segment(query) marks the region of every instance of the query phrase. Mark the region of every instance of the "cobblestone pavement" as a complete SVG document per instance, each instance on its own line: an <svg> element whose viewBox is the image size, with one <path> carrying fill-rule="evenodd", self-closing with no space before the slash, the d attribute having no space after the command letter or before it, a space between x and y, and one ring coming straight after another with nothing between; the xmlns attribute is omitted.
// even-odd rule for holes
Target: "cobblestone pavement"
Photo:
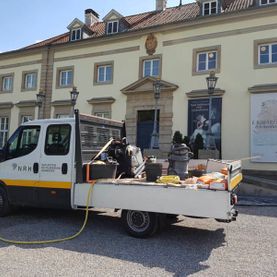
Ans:
<svg viewBox="0 0 277 277"><path fill-rule="evenodd" d="M122 228L118 213L91 213L88 225L83 234L75 240L57 244L33 246L20 246L8 245L0 242L0 277L11 276L98 276L157 276L161 277L166 276L245 276L277 276L277 207L259 207L240 206L238 220L229 224L219 223L212 219L203 219L181 218L183 221L169 227L162 232L149 239L136 239L128 236ZM21 240L39 240L63 237L71 234L77 231L83 220L83 212L27 209L20 211L9 217L0 218L0 235L7 238Z"/></svg>

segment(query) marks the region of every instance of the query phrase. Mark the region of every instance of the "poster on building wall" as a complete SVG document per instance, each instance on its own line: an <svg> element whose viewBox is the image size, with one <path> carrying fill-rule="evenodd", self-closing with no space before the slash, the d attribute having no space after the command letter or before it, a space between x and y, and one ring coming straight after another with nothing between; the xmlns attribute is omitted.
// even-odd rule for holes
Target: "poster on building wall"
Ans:
<svg viewBox="0 0 277 277"><path fill-rule="evenodd" d="M207 136L209 125L209 98L204 98L206 99L201 99L189 100L188 105L188 135L190 142L190 146L192 149L195 148L195 144L197 135L200 134L203 140L204 148L206 148L207 140ZM216 98L212 98L211 121L211 131L213 135L215 141L216 149L221 153L221 128L222 106L222 98L218 98L214 97Z"/></svg>
<svg viewBox="0 0 277 277"><path fill-rule="evenodd" d="M251 160L254 162L277 162L277 92L275 93L269 93L252 95L251 98Z"/></svg>

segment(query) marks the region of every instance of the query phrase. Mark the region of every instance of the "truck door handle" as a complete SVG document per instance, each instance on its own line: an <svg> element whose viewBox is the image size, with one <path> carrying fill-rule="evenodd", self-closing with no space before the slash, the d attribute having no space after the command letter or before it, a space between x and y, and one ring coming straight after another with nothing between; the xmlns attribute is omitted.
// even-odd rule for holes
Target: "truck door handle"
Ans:
<svg viewBox="0 0 277 277"><path fill-rule="evenodd" d="M68 171L68 167L67 163L63 163L62 166L62 174L65 174L63 175L67 174Z"/></svg>
<svg viewBox="0 0 277 277"><path fill-rule="evenodd" d="M36 175L38 173L39 169L39 164L38 163L34 163L33 166L33 171Z"/></svg>

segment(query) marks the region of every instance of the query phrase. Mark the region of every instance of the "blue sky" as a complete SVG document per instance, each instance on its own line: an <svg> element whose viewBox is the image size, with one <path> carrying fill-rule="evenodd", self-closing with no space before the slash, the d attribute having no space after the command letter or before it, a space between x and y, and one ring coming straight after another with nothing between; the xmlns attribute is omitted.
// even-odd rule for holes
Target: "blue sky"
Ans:
<svg viewBox="0 0 277 277"><path fill-rule="evenodd" d="M0 52L3 52L20 48L62 33L67 32L67 27L75 17L84 20L84 10L88 8L92 8L99 14L101 19L113 8L123 15L130 15L155 9L155 0L0 0L0 24L2 27L0 39ZM180 0L168 0L168 7L179 5ZM192 2L194 0L183 0L183 3Z"/></svg>

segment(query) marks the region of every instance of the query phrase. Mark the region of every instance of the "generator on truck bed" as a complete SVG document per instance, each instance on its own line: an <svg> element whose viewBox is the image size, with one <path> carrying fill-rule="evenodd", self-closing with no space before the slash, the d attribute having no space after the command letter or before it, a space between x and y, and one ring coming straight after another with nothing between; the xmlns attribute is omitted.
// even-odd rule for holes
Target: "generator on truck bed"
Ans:
<svg viewBox="0 0 277 277"><path fill-rule="evenodd" d="M195 217L214 218L221 221L230 222L237 216L234 206L236 199L234 190L242 179L240 161L207 161L207 171L217 171L226 170L226 187L218 189L207 189L205 185L181 183L177 184L165 183L147 182L144 177L123 179L118 178L93 180L87 170L90 170L90 157L99 151L107 142L111 138L120 139L123 134L123 123L116 121L85 115L80 115L76 110L74 118L36 120L22 124L10 138L5 146L0 152L0 217L8 214L12 206L27 206L51 208L85 209L87 204L90 208L108 208L120 210L123 223L129 234L138 237L145 237L155 233L167 215L182 215ZM90 186L93 186L91 198L88 204L87 197Z"/></svg>

